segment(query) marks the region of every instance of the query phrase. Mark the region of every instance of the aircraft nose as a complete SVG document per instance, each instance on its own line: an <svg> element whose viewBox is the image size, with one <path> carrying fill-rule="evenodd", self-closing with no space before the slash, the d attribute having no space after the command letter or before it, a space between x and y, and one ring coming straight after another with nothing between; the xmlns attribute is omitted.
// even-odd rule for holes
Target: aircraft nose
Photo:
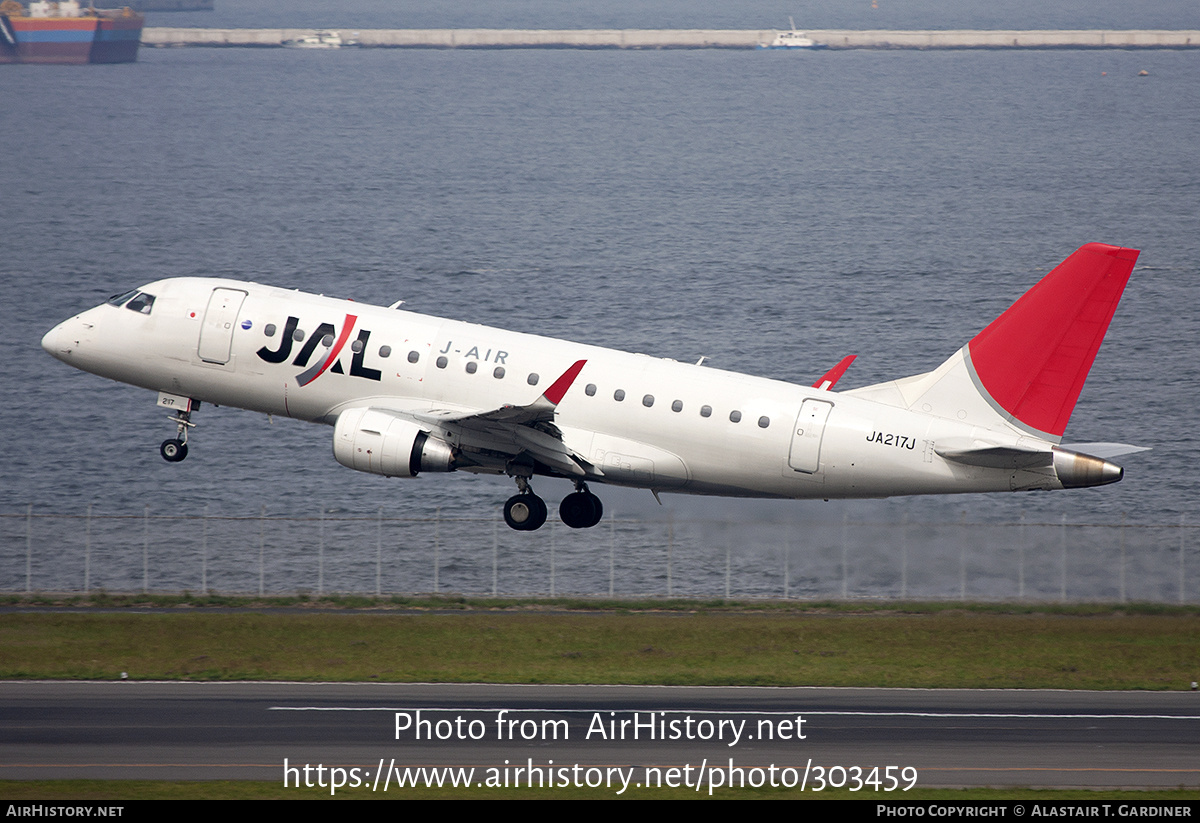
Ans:
<svg viewBox="0 0 1200 823"><path fill-rule="evenodd" d="M62 324L59 324L46 333L41 340L41 347L48 353L55 357L59 357L58 340L62 330Z"/></svg>
<svg viewBox="0 0 1200 823"><path fill-rule="evenodd" d="M88 326L78 316L58 324L45 334L41 341L42 348L49 354L57 359L67 362L85 336Z"/></svg>

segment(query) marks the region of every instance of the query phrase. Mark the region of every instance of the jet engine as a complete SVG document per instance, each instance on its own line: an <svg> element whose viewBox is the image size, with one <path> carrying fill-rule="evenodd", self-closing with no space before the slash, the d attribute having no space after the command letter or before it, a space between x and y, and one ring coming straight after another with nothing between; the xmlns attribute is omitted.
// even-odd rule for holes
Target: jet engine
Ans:
<svg viewBox="0 0 1200 823"><path fill-rule="evenodd" d="M341 412L335 425L333 450L336 460L344 466L360 471L392 477L416 477L421 471L436 472L455 471L455 455L451 446L444 441L431 436L414 423L384 411L368 408L355 408Z"/></svg>

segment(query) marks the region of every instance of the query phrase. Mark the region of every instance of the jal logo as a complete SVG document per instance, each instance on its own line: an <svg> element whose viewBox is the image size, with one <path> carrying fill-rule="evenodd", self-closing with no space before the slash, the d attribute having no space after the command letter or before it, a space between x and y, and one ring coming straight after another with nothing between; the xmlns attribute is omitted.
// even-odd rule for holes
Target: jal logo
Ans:
<svg viewBox="0 0 1200 823"><path fill-rule="evenodd" d="M340 333L331 323L321 323L307 339L292 361L292 365L305 369L296 376L299 386L307 386L327 371L337 374L346 374L338 358L354 330L357 315L346 314ZM273 350L265 346L256 352L259 357L269 363L284 363L291 355L294 343L306 339L303 332L297 333L299 318L290 315L286 321L279 347ZM381 371L364 366L364 358L371 331L361 328L351 346L353 354L348 375L376 381L381 381ZM319 345L327 346L330 351L310 366L310 361Z"/></svg>

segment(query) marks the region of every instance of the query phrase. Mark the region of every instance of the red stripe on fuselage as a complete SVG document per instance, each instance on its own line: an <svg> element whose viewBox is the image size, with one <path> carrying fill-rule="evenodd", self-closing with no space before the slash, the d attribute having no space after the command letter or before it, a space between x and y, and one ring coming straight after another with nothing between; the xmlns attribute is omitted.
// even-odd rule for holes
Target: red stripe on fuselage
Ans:
<svg viewBox="0 0 1200 823"><path fill-rule="evenodd" d="M351 332L358 316L347 314L345 320L343 328L340 333L338 338L327 357L317 372L310 378L300 383L301 386L306 386L318 378L335 362Z"/></svg>

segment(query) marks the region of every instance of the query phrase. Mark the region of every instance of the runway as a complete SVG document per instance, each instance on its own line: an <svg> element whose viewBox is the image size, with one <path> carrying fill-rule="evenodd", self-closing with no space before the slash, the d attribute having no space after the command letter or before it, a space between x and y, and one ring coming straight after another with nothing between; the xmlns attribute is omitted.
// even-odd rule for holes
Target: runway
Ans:
<svg viewBox="0 0 1200 823"><path fill-rule="evenodd" d="M899 800L910 775L918 786L1200 787L1200 694L1180 692L1123 692L845 689L817 688L117 682L0 682L0 779L34 779L283 780L285 759L295 780L328 780L331 768L354 769L361 786L341 791L377 790L407 767L474 767L477 783L486 773L520 781L557 768L575 776L636 767L637 779L697 780L708 769L734 779L805 779L808 786L876 778L867 791L888 791Z"/></svg>

